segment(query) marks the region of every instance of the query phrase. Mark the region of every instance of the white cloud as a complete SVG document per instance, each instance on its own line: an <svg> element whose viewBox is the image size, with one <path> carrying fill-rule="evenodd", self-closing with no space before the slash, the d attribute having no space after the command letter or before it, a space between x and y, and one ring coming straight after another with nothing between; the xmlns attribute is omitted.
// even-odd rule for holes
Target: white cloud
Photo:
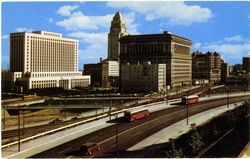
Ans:
<svg viewBox="0 0 250 159"><path fill-rule="evenodd" d="M68 5L64 6L63 6L59 8L57 12L59 15L66 16L70 16L71 15L71 11L72 11L78 8L78 6L76 5L72 6Z"/></svg>
<svg viewBox="0 0 250 159"><path fill-rule="evenodd" d="M71 13L73 14L68 18L58 22L56 24L63 27L68 30L71 30L76 31L82 29L96 30L100 28L101 27L108 28L112 19L113 15L110 14L102 16L87 16L82 13L83 12L78 11L78 12Z"/></svg>
<svg viewBox="0 0 250 159"><path fill-rule="evenodd" d="M86 30L97 30L102 29L107 30L110 28L111 22L113 18L114 14L101 15L95 16L88 16L84 14L80 11L76 11L78 12L73 12L69 17L56 23L57 25L63 27L67 30L73 31ZM139 32L138 30L139 24L136 23L136 18L135 13L132 12L123 14L122 15L124 19L127 30L128 33L133 34L138 34Z"/></svg>
<svg viewBox="0 0 250 159"><path fill-rule="evenodd" d="M82 49L84 50L79 51L79 53L78 57L80 66L84 65L82 64L85 63L95 63L99 62L100 57L102 57L104 60L107 56L107 54L106 45L103 43L94 43L96 44L91 44L84 48Z"/></svg>
<svg viewBox="0 0 250 159"><path fill-rule="evenodd" d="M3 35L2 38L4 40L9 38L9 35Z"/></svg>
<svg viewBox="0 0 250 159"><path fill-rule="evenodd" d="M129 13L127 13L122 15L124 19L126 28L127 29L127 33L132 34L140 34L140 32L138 30L139 24L135 22L136 20L135 13L131 12Z"/></svg>
<svg viewBox="0 0 250 159"><path fill-rule="evenodd" d="M199 49L200 48L202 44L200 43L194 43L193 48L195 49Z"/></svg>
<svg viewBox="0 0 250 159"><path fill-rule="evenodd" d="M201 44L200 49L200 51L204 52L211 51L215 51L220 53L223 59L231 64L235 64L243 62L242 61L242 57L248 55L250 51L250 43L249 39L244 38L240 35L236 35L236 36L222 38L224 39L220 41L207 43ZM195 46L194 44L193 48Z"/></svg>
<svg viewBox="0 0 250 159"><path fill-rule="evenodd" d="M145 19L149 21L151 21L157 19L166 19L169 24L176 25L189 25L195 23L205 22L209 20L213 15L211 10L207 8L203 8L197 5L188 5L184 2L178 1L173 2L169 1L161 1L155 2L151 1L141 2L136 1L122 2L109 1L108 3L107 1L107 6L120 9L121 8L127 8L131 10L145 15Z"/></svg>
<svg viewBox="0 0 250 159"><path fill-rule="evenodd" d="M107 42L107 40L108 32L96 33L94 32L90 33L86 32L82 32L78 31L79 32L73 32L69 34L68 35L68 36L79 39L83 42L90 43L96 43L94 42L102 43Z"/></svg>
<svg viewBox="0 0 250 159"><path fill-rule="evenodd" d="M236 35L231 37L226 37L223 39L227 42L239 42L243 41L243 37L240 35Z"/></svg>
<svg viewBox="0 0 250 159"><path fill-rule="evenodd" d="M23 27L25 28L19 27L21 28L16 28L16 32L32 32L32 29L30 29Z"/></svg>
<svg viewBox="0 0 250 159"><path fill-rule="evenodd" d="M232 56L236 56L234 57L240 56L240 57L247 55L247 54L250 50L250 44L217 44L219 45L213 44L215 45L208 45L203 47L204 49L220 52L227 55Z"/></svg>
<svg viewBox="0 0 250 159"><path fill-rule="evenodd" d="M50 24L51 23L53 22L53 18L49 18L48 20Z"/></svg>
<svg viewBox="0 0 250 159"><path fill-rule="evenodd" d="M95 63L100 60L99 59L100 57L105 58L107 57L107 39L108 33L106 32L97 33L79 32L75 32L68 34L68 36L79 39L79 42L87 43L86 47L81 49L79 52L79 64L82 65L81 61L88 62L86 63L90 63L94 62Z"/></svg>
<svg viewBox="0 0 250 159"><path fill-rule="evenodd" d="M65 28L67 30L72 32L67 35L70 37L77 38L81 44L81 48L79 50L79 65L82 65L81 61L88 62L98 62L100 57L105 58L107 57L107 52L108 34L114 14L99 15L93 16L94 15L89 16L80 11L74 11L69 13L71 14L62 20L57 22L57 25ZM139 34L138 30L139 24L135 23L136 15L133 11L129 13L122 13L122 16L124 19L126 27L128 33L133 34Z"/></svg>

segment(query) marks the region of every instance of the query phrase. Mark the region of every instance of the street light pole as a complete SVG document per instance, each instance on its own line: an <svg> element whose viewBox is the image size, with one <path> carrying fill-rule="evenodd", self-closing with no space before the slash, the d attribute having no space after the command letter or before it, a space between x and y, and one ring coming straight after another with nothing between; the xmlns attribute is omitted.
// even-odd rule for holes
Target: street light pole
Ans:
<svg viewBox="0 0 250 159"><path fill-rule="evenodd" d="M20 105L18 105L18 152L20 152Z"/></svg>
<svg viewBox="0 0 250 159"><path fill-rule="evenodd" d="M117 121L118 123L117 118L118 114L115 115L116 119L116 153L117 157L116 155L117 158L119 154L118 151L118 126Z"/></svg>
<svg viewBox="0 0 250 159"><path fill-rule="evenodd" d="M109 120L111 120L111 115L112 103L112 99L110 99L110 103L109 114Z"/></svg>
<svg viewBox="0 0 250 159"><path fill-rule="evenodd" d="M5 113L6 109L3 109L4 113L3 116L4 114L3 125L3 131L5 128Z"/></svg>
<svg viewBox="0 0 250 159"><path fill-rule="evenodd" d="M188 106L188 102L187 102L189 94L190 94L190 86L189 84L189 88L186 98L186 102L185 100L186 104L186 111L187 121L187 125L189 125L189 112L188 108L189 110Z"/></svg>
<svg viewBox="0 0 250 159"><path fill-rule="evenodd" d="M189 119L188 121L189 116L188 103L186 101L186 111L187 121L187 125L189 125Z"/></svg>
<svg viewBox="0 0 250 159"><path fill-rule="evenodd" d="M24 108L22 112L23 112L23 131L22 132L24 136L25 123L25 113Z"/></svg>
<svg viewBox="0 0 250 159"><path fill-rule="evenodd" d="M66 121L67 116L66 112L67 114L66 109L67 100L65 102L64 109L65 121Z"/></svg>
<svg viewBox="0 0 250 159"><path fill-rule="evenodd" d="M227 85L227 108L229 108L229 90Z"/></svg>
<svg viewBox="0 0 250 159"><path fill-rule="evenodd" d="M97 116L97 103L95 103L96 113L96 118Z"/></svg>

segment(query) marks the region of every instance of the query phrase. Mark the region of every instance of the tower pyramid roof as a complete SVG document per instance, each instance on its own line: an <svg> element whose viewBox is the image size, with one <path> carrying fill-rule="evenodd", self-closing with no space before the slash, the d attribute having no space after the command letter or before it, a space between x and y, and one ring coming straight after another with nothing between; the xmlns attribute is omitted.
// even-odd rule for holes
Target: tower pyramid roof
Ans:
<svg viewBox="0 0 250 159"><path fill-rule="evenodd" d="M118 11L117 11L113 19L115 19L119 20L117 19L122 20L123 18L120 12Z"/></svg>

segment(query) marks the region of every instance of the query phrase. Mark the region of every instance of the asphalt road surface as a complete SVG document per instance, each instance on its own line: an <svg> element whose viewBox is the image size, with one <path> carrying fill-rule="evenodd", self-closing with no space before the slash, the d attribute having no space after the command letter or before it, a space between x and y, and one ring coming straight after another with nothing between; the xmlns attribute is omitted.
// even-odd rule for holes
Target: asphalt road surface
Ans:
<svg viewBox="0 0 250 159"><path fill-rule="evenodd" d="M149 152L147 148L138 152L128 152L125 150L134 145L140 141L162 129L180 120L184 119L187 115L186 107L184 104L179 106L170 108L152 113L146 118L130 123L123 121L123 118L119 118L108 122L116 122L116 124L81 137L56 147L33 156L30 158L53 158L82 157L148 157L157 156L152 149ZM213 108L223 105L227 105L227 98L210 101L206 101L195 104L189 107L189 115L193 115L207 110ZM92 156L84 156L79 150L81 145L89 141L99 143L101 147L101 151L96 153L92 154ZM237 97L233 98L231 97L229 102L232 103L245 100L250 98L246 96L244 97Z"/></svg>

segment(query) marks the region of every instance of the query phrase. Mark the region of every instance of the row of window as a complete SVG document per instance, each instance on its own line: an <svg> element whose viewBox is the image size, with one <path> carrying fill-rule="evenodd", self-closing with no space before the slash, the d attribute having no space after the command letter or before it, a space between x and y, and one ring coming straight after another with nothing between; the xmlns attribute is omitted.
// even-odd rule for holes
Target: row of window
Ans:
<svg viewBox="0 0 250 159"><path fill-rule="evenodd" d="M77 42L69 40L58 39L50 38L41 37L31 36L27 36L28 41L30 37L31 40L37 40L42 41L42 40L46 41L61 42L75 44L77 44Z"/></svg>
<svg viewBox="0 0 250 159"><path fill-rule="evenodd" d="M32 72L31 77L56 77L71 76L79 76L82 74L80 73L33 73Z"/></svg>
<svg viewBox="0 0 250 159"><path fill-rule="evenodd" d="M161 44L157 43L159 44L134 44L122 45L122 50L121 54L136 54L153 53L163 53L164 48L162 47L165 46L166 50L170 50L170 46L168 45L164 45L160 43Z"/></svg>

